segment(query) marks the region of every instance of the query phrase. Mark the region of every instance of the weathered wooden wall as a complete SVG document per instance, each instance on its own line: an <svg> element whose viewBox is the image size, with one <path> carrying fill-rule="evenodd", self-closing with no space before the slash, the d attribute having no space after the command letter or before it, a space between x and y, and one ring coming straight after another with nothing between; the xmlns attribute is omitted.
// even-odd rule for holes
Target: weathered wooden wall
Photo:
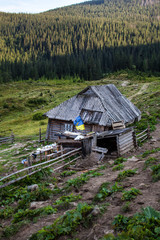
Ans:
<svg viewBox="0 0 160 240"><path fill-rule="evenodd" d="M78 131L74 125L73 124L73 122L63 121L59 120L49 119L48 122L46 137L46 139L51 140L49 141L53 141L57 140L57 136L54 135L59 132L64 132L65 130L65 124L71 124L73 125L73 130L74 132L78 132ZM85 130L83 132L85 134L93 131L96 132L100 132L104 131L104 127L102 126L97 125L93 125L85 124ZM83 131L79 131L81 132Z"/></svg>
<svg viewBox="0 0 160 240"><path fill-rule="evenodd" d="M135 146L133 134L133 130L129 131L129 132L119 135L117 139L118 143L117 141L117 146L119 154L120 155L122 155L127 152L133 149Z"/></svg>

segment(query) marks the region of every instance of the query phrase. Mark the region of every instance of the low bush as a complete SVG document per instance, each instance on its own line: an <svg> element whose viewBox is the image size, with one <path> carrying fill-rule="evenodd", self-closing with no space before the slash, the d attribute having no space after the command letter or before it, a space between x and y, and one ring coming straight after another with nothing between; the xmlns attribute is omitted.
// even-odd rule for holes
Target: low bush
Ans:
<svg viewBox="0 0 160 240"><path fill-rule="evenodd" d="M135 188L131 188L131 190L127 191L123 191L122 194L122 198L121 199L125 201L126 201L136 198L137 195L142 193L140 192L141 191Z"/></svg>
<svg viewBox="0 0 160 240"><path fill-rule="evenodd" d="M156 165L155 165L151 167L152 171L152 178L153 182L155 182L159 180L160 180L160 164Z"/></svg>
<svg viewBox="0 0 160 240"><path fill-rule="evenodd" d="M32 118L32 120L38 121L41 120L45 119L45 116L41 113L35 113Z"/></svg>
<svg viewBox="0 0 160 240"><path fill-rule="evenodd" d="M121 181L125 179L126 177L130 177L134 175L135 173L136 175L137 169L131 170L130 168L129 170L125 170L125 171L119 173L117 179L117 181Z"/></svg>
<svg viewBox="0 0 160 240"><path fill-rule="evenodd" d="M116 171L121 170L125 167L124 166L123 164L119 164L111 169L113 170L111 171Z"/></svg>
<svg viewBox="0 0 160 240"><path fill-rule="evenodd" d="M95 202L100 202L98 201L102 202L103 201L109 196L116 192L122 191L124 189L122 188L124 187L120 186L116 183L110 187L109 188L110 183L108 182L104 183L103 183L99 189L98 193L95 196L93 200Z"/></svg>

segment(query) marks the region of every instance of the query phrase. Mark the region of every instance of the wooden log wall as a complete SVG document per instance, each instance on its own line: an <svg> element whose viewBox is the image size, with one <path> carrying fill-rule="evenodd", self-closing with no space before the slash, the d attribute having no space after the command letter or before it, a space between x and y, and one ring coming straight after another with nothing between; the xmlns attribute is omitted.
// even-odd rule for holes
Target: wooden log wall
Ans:
<svg viewBox="0 0 160 240"><path fill-rule="evenodd" d="M74 125L73 124L73 122L64 121L52 119L49 119L48 124L46 138L47 139L51 141L53 141L57 140L57 136L54 135L58 132L64 132L65 130L65 124L70 124L73 125L73 130L75 132L81 132L85 134L89 132L93 132L92 131L96 132L100 132L104 131L104 127L103 126L95 125L85 124L85 130L83 131L78 131Z"/></svg>
<svg viewBox="0 0 160 240"><path fill-rule="evenodd" d="M128 132L123 134L118 137L118 145L119 155L122 155L127 152L133 149L135 146L133 135L133 130L132 130Z"/></svg>

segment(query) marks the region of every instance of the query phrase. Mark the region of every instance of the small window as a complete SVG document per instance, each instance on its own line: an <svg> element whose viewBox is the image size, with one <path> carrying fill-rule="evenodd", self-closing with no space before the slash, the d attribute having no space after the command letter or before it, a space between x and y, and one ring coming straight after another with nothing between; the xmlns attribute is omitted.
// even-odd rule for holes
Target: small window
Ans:
<svg viewBox="0 0 160 240"><path fill-rule="evenodd" d="M102 112L98 111L93 111L85 109L82 109L80 115L83 121L88 123L91 124L97 124L99 123L102 116Z"/></svg>
<svg viewBox="0 0 160 240"><path fill-rule="evenodd" d="M65 131L68 131L73 132L73 124L65 124Z"/></svg>

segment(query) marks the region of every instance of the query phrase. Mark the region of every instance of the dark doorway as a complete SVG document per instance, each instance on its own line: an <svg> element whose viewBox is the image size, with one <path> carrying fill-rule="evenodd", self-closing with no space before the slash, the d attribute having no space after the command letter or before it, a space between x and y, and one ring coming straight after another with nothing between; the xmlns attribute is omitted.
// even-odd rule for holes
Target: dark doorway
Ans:
<svg viewBox="0 0 160 240"><path fill-rule="evenodd" d="M117 144L116 137L112 137L108 138L103 138L97 139L97 146L100 147L106 148L108 149L108 153L106 154L111 154L113 152L117 152Z"/></svg>

